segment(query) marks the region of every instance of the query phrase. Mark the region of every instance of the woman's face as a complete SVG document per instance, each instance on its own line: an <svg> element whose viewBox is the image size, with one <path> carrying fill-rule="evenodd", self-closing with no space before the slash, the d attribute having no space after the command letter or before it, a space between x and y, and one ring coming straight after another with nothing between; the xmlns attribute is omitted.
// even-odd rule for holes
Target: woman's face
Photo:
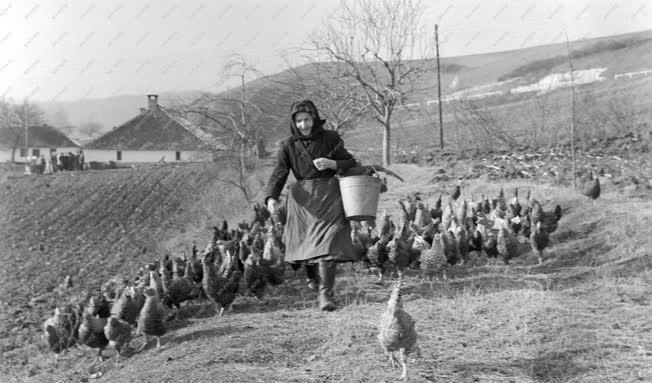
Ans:
<svg viewBox="0 0 652 383"><path fill-rule="evenodd" d="M313 124L313 120L312 115L306 112L300 112L295 114L294 119L295 124L300 133L306 136L310 134Z"/></svg>

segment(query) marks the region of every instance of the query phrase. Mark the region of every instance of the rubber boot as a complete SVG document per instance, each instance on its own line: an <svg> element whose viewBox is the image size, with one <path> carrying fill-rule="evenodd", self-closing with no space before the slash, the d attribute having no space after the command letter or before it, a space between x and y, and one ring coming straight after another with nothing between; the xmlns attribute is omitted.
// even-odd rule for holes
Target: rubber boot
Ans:
<svg viewBox="0 0 652 383"><path fill-rule="evenodd" d="M336 309L336 305L333 299L334 297L334 285L337 265L335 261L330 260L330 261L319 262L319 306L320 310L328 311L332 311Z"/></svg>
<svg viewBox="0 0 652 383"><path fill-rule="evenodd" d="M308 263L304 265L306 272L306 276L309 290L317 290L319 281L318 269L319 265L316 263Z"/></svg>

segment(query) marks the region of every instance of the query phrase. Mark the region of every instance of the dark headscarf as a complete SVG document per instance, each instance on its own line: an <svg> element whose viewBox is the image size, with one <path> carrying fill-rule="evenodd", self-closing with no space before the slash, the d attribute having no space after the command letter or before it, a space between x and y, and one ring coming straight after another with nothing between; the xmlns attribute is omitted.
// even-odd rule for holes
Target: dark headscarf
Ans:
<svg viewBox="0 0 652 383"><path fill-rule="evenodd" d="M312 101L308 100L304 100L299 102L294 102L291 107L291 134L294 139L303 140L314 140L322 134L324 130L323 126L327 120L320 118L318 110ZM309 135L305 136L300 132L296 126L294 119L295 114L300 112L308 112L313 118L313 125Z"/></svg>

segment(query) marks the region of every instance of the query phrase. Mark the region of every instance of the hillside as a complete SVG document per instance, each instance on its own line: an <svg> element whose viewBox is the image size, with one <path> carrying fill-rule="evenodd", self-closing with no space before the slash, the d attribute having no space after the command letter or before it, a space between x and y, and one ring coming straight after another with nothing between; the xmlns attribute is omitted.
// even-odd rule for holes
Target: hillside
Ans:
<svg viewBox="0 0 652 383"><path fill-rule="evenodd" d="M551 73L564 73L569 70L566 58L568 51L565 41L554 44L531 47L509 51L446 58L446 52L442 51L442 91L443 97L462 92L472 94L504 90L533 83ZM623 35L602 37L570 42L570 48L575 70L603 67L607 68L603 75L612 80L615 74L652 68L652 30ZM281 114L288 109L289 101L305 96L317 76L328 63L305 65L249 81L246 85L252 100L260 105L266 113ZM138 108L145 106L145 95L128 95L102 99L42 104L50 114L61 107L72 123L77 124L90 121L102 123L107 131L113 126L123 123L138 113ZM435 62L433 58L416 62L423 70L422 76L415 80L415 91L406 101L410 103L436 99ZM272 141L286 134L285 123L261 120L265 135ZM194 91L161 93L160 101L164 105L172 98L181 97L188 98L198 93ZM304 85L297 84L296 74L303 78ZM237 90L229 90L221 94L225 95ZM152 88L151 93L160 92Z"/></svg>
<svg viewBox="0 0 652 383"><path fill-rule="evenodd" d="M221 174L203 164L186 166L59 174L53 176L10 178L0 184L2 218L0 230L8 235L0 241L3 268L0 319L0 380L10 382L88 381L89 377L111 382L146 381L391 381L398 376L389 366L375 339L377 318L384 308L390 284L378 285L364 269L340 268L336 292L344 308L328 315L314 309L315 293L306 291L300 279L289 272L287 283L271 291L264 303L239 296L232 311L218 319L204 304L184 307L183 320L172 323L160 350L148 348L114 367L111 350L104 353L111 358L91 367L93 353L85 349L73 349L57 361L38 344L38 326L49 312L56 295L52 290L72 269L75 288L91 288L112 275L133 274L135 268L169 250L173 255L188 249L194 239L201 247L210 237L206 226L227 217L233 223L248 215L240 198L214 179ZM482 194L495 195L499 188L531 190L547 209L559 202L564 214L541 266L528 251L507 267L494 262L482 267L453 270L448 282L423 282L410 270L404 293L405 308L416 318L423 358L409 360L412 381L503 381L527 382L642 381L652 378L649 362L650 343L640 335L650 331L648 319L652 281L650 249L652 206L649 200L627 197L606 185L599 200L592 202L562 186L524 181L493 183L481 177L463 182L463 197ZM396 210L395 200L418 189L430 204L447 184L431 181L439 169L396 164L393 169L407 179L404 184L390 180L390 192L381 195L380 209ZM270 169L264 169L252 177L252 186L264 179Z"/></svg>

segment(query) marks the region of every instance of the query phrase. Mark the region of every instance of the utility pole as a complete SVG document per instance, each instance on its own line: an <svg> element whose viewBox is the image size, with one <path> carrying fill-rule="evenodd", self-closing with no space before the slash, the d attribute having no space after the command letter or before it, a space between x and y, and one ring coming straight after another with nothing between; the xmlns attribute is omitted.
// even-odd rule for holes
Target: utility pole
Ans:
<svg viewBox="0 0 652 383"><path fill-rule="evenodd" d="M572 167L572 184L574 191L576 188L576 167L575 144L575 102L574 79L574 71L573 64L571 60L570 45L567 34L565 28L564 30L566 37L567 57L570 70L571 83L570 98L570 112L571 116L570 127L570 139Z"/></svg>
<svg viewBox="0 0 652 383"><path fill-rule="evenodd" d="M438 98L439 121L440 133L440 147L442 151L444 147L443 130L442 102L441 99L441 86L440 65L439 54L438 31L438 26L436 23L435 28L436 51L437 69L437 76Z"/></svg>

